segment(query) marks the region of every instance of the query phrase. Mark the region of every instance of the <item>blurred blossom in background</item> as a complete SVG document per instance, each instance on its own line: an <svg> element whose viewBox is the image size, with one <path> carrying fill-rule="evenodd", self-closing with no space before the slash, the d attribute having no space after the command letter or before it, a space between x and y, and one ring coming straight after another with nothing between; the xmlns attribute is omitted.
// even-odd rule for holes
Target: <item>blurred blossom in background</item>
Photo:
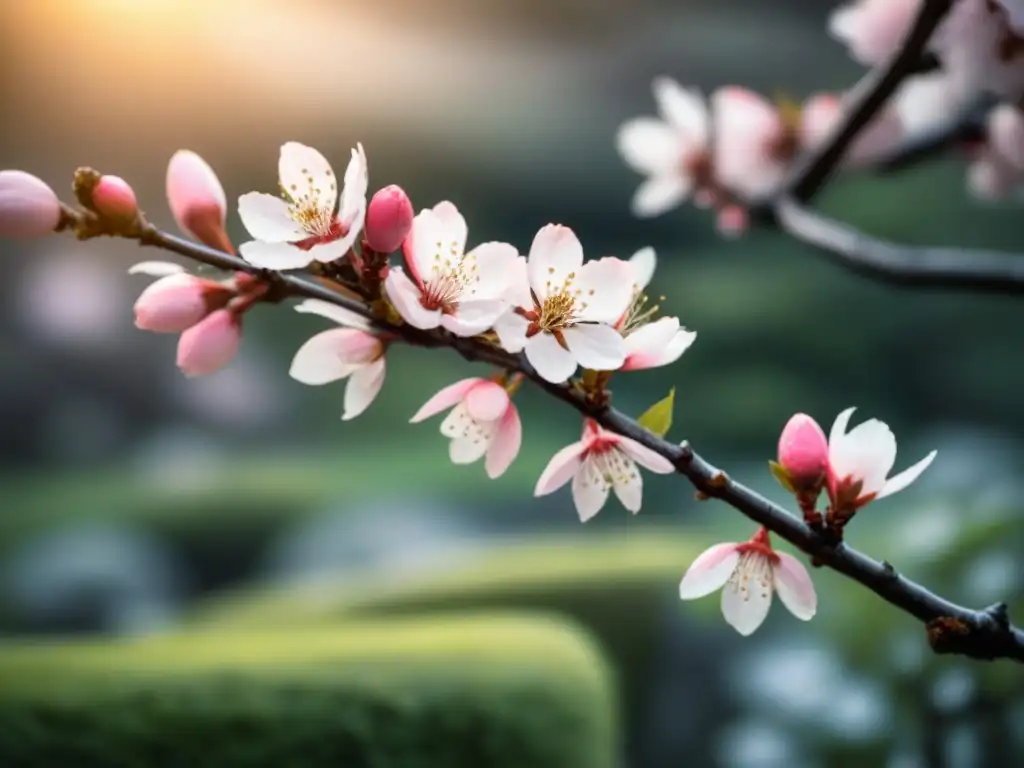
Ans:
<svg viewBox="0 0 1024 768"><path fill-rule="evenodd" d="M527 386L516 399L524 420L524 448L508 474L489 482L481 465L452 466L436 422L407 422L432 393L461 377L486 374L443 352L395 348L382 394L358 421L342 424L342 385L307 388L287 377L293 352L324 323L279 307L259 306L247 318L242 354L216 375L187 381L174 365L174 338L135 330L131 306L148 279L125 273L139 258L162 258L125 241L63 238L0 243L0 500L0 629L15 642L74 635L154 634L198 625L268 627L303 634L306 626L346 626L358 617L511 609L569 616L592 634L618 685L623 765L639 768L678 766L995 766L1022 760L1020 684L1013 669L930 656L920 626L835 574L815 570L819 614L806 625L776 607L756 635L741 639L721 620L716 597L681 604L677 584L695 555L714 542L749 539L752 526L723 504L695 502L690 486L672 477L645 476L644 510L633 518L614 502L583 527L565 490L534 500L534 482L555 450L579 439L579 418ZM637 179L615 153L615 131L625 119L652 111L650 80L664 74L707 91L731 83L795 98L848 88L863 71L825 31L833 2L806 0L529 0L499 3L424 0L34 0L0 9L5 121L0 167L30 170L68 199L73 168L85 164L128 179L152 222L174 229L164 196L165 165L176 149L194 149L217 170L229 198L228 228L236 245L245 236L234 207L240 193L275 189L279 146L292 139L316 147L339 169L358 140L368 153L371 190L400 183L418 210L450 198L467 217L474 242L505 240L526 251L537 228L553 220L574 228L591 258L654 246L660 260L651 293L700 338L676 365L624 377L615 404L635 416L676 387L674 439L692 444L760 492L791 506L766 467L787 417L802 410L824 423L849 404L890 424L900 439L898 466L937 447L936 464L909 491L873 505L850 526L854 544L953 599L977 606L1004 599L1024 615L1024 534L1019 503L1024 465L1024 358L1013 349L1024 310L1011 300L895 290L843 271L776 232L754 231L734 241L717 236L712 217L689 206L649 221L628 214ZM868 231L900 241L1024 250L1024 228L1014 203L981 204L964 190L965 157L952 154L898 174L841 177L821 198L823 208Z"/></svg>

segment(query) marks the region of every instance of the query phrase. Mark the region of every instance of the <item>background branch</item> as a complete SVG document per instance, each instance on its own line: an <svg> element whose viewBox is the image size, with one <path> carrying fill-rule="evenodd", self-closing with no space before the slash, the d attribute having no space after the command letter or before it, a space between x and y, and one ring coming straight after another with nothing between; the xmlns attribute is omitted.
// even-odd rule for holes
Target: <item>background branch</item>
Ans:
<svg viewBox="0 0 1024 768"><path fill-rule="evenodd" d="M254 268L242 259L160 231L146 224L137 236L141 244L161 248L220 269L245 272L273 282L280 295L321 299L351 310L405 342L415 346L454 349L466 360L483 362L523 375L543 390L613 432L634 439L672 462L677 471L688 479L703 497L718 498L812 557L815 563L827 566L864 586L886 601L926 624L930 643L936 652L959 654L980 659L1011 659L1024 663L1024 631L1011 625L1003 603L981 610L973 610L949 601L898 574L892 566L875 560L812 529L790 512L731 478L697 454L687 442L677 446L655 435L624 414L608 406L597 406L569 384L554 384L541 378L522 355L512 355L479 338L457 338L442 330L422 331L407 325L395 325L375 316L370 307L333 289L328 282L308 276L272 273Z"/></svg>

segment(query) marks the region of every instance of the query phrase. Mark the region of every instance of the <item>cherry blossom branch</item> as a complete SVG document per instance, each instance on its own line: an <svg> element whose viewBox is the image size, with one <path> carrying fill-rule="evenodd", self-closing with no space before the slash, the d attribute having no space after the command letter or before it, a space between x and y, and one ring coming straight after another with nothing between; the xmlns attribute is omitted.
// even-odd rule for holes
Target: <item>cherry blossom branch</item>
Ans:
<svg viewBox="0 0 1024 768"><path fill-rule="evenodd" d="M459 338L442 330L422 331L407 325L397 325L376 315L371 306L343 294L326 280L310 276L269 272L255 268L241 258L163 232L146 223L134 235L142 245L161 248L222 270L243 272L272 283L268 301L298 296L322 300L356 313L372 322L377 328L411 345L431 348L450 347L467 360L487 363L527 378L543 390L609 430L636 441L668 460L697 490L699 499L718 498L810 556L817 565L828 567L863 585L886 601L924 623L931 646L936 652L989 660L1004 658L1024 663L1024 631L1010 624L1006 604L997 604L981 610L973 610L944 599L898 573L890 564L872 559L822 531L816 530L794 515L731 478L697 454L689 443L675 444L660 438L606 403L597 403L571 384L554 384L541 377L521 354L510 354L480 338ZM783 205L784 212L796 206Z"/></svg>

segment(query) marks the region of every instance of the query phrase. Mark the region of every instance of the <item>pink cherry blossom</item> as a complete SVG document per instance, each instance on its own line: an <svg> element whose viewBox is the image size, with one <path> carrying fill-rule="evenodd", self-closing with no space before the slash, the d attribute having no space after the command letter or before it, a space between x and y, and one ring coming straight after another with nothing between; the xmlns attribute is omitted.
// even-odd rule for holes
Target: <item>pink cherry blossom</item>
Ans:
<svg viewBox="0 0 1024 768"><path fill-rule="evenodd" d="M225 307L237 292L229 285L189 274L179 265L169 262L140 262L129 269L129 274L149 274L160 278L142 292L134 305L135 323L139 329L161 333L180 333L197 323L213 311Z"/></svg>
<svg viewBox="0 0 1024 768"><path fill-rule="evenodd" d="M670 474L676 470L670 461L634 440L603 429L593 419L585 419L581 440L562 449L552 458L539 479L535 488L535 496L548 495L572 480L572 497L581 521L586 522L597 514L604 506L612 489L624 508L635 514L640 511L642 502L642 480L637 464L657 474Z"/></svg>
<svg viewBox="0 0 1024 768"><path fill-rule="evenodd" d="M522 429L519 414L505 387L493 381L479 378L468 378L443 388L428 400L411 419L411 423L419 423L448 409L452 409L440 426L441 434L450 439L449 454L454 464L470 464L485 456L485 468L488 476L493 479L502 475L516 458L521 447Z"/></svg>
<svg viewBox="0 0 1024 768"><path fill-rule="evenodd" d="M669 77L659 77L652 82L652 89L660 116L635 118L622 125L617 134L617 148L627 165L647 177L633 197L631 210L639 217L658 216L683 202L692 194L699 192L710 180L710 123L706 101L698 89L685 89Z"/></svg>
<svg viewBox="0 0 1024 768"><path fill-rule="evenodd" d="M989 0L958 0L933 38L932 46L956 87L971 90L983 91L1014 100L1024 92L1024 38L1011 27L1008 15L1003 7Z"/></svg>
<svg viewBox="0 0 1024 768"><path fill-rule="evenodd" d="M241 340L241 318L229 309L220 309L212 313L198 323L185 330L180 336L177 352L177 365L185 375L191 378L211 374L226 366L237 354Z"/></svg>
<svg viewBox="0 0 1024 768"><path fill-rule="evenodd" d="M239 197L239 215L253 240L240 246L240 254L253 265L267 269L284 270L304 268L314 261L330 262L344 257L352 247L363 226L366 210L366 197L368 182L366 157L361 144L353 149L340 192L340 209L336 212L339 199L338 182L328 161L316 149L294 142L282 145L279 161L279 176L283 199L254 191Z"/></svg>
<svg viewBox="0 0 1024 768"><path fill-rule="evenodd" d="M442 327L459 336L475 336L491 328L508 306L504 296L514 275L519 254L513 245L497 242L486 242L466 253L467 228L465 220L452 203L445 201L416 215L411 231L403 244L404 261L408 272L400 268L390 270L384 283L388 298L405 321L416 328L427 329Z"/></svg>
<svg viewBox="0 0 1024 768"><path fill-rule="evenodd" d="M831 35L846 45L854 59L867 66L877 65L891 57L904 41L921 6L921 0L856 0L833 11L829 21L829 31Z"/></svg>
<svg viewBox="0 0 1024 768"><path fill-rule="evenodd" d="M54 191L44 182L31 174L14 170L2 170L0 174L0 237L24 239L39 237L54 232L61 219L61 205Z"/></svg>
<svg viewBox="0 0 1024 768"><path fill-rule="evenodd" d="M718 184L731 192L747 198L754 198L770 193L783 181L799 144L799 139L794 126L787 125L776 106L762 96L747 89L736 86L718 88L711 96L711 106L715 121L713 162L714 174Z"/></svg>
<svg viewBox="0 0 1024 768"><path fill-rule="evenodd" d="M392 253L400 247L412 228L414 217L414 213L411 201L403 189L396 185L391 185L376 192L369 204L366 219L365 233L368 246L377 253Z"/></svg>
<svg viewBox="0 0 1024 768"><path fill-rule="evenodd" d="M583 248L572 230L560 225L551 224L542 228L535 237L526 264L526 282L518 282L511 294L516 304L514 311L503 315L494 327L504 348L513 354L524 350L528 360L540 376L553 383L565 382L580 366L594 370L616 370L624 363L625 354L622 338L613 326L623 315L633 298L633 274L629 264L619 259L608 257L583 264Z"/></svg>
<svg viewBox="0 0 1024 768"><path fill-rule="evenodd" d="M227 206L225 192L215 172L198 154L188 150L180 150L171 157L166 176L166 194L172 213L179 228L209 246L230 253L235 252L225 229Z"/></svg>
<svg viewBox="0 0 1024 768"><path fill-rule="evenodd" d="M620 369L624 371L649 369L668 365L677 361L696 339L697 334L680 326L679 318L674 317L663 317L654 321L643 324L624 337L625 361Z"/></svg>
<svg viewBox="0 0 1024 768"><path fill-rule="evenodd" d="M799 413L791 417L785 426L779 438L777 459L779 464L785 469L792 484L797 490L812 489L820 491L828 463L828 442L823 430L813 418L805 414Z"/></svg>
<svg viewBox="0 0 1024 768"><path fill-rule="evenodd" d="M303 384L318 386L347 378L342 419L350 420L364 412L379 394L385 378L385 357L386 345L383 339L374 332L366 319L341 307L319 300L307 299L295 307L296 312L319 315L337 323L342 327L321 332L308 340L297 352L291 365L290 376Z"/></svg>
<svg viewBox="0 0 1024 768"><path fill-rule="evenodd" d="M761 626L770 609L773 591L777 592L784 606L798 619L807 621L816 614L817 600L813 584L805 566L793 556L773 550L767 529L762 528L747 542L717 544L704 551L692 564L680 582L680 599L689 600L703 597L722 588L721 607L724 619L742 635L748 636Z"/></svg>
<svg viewBox="0 0 1024 768"><path fill-rule="evenodd" d="M909 486L931 463L937 454L934 450L923 459L897 475L888 477L896 459L896 440L888 425L876 419L871 419L846 432L855 408L851 407L840 413L833 424L829 437L829 453L827 473L827 487L833 507L838 510L856 510L875 500L891 495Z"/></svg>
<svg viewBox="0 0 1024 768"><path fill-rule="evenodd" d="M134 219L138 214L138 205L135 193L131 186L120 177L108 175L102 175L92 190L92 202L97 212L109 217L120 219Z"/></svg>
<svg viewBox="0 0 1024 768"><path fill-rule="evenodd" d="M848 167L870 163L896 148L905 136L904 126L899 112L892 108L883 108L872 122L861 131L845 153L842 165ZM846 95L841 97L830 93L820 93L812 96L805 101L801 111L800 138L802 148L813 148L826 138L844 117Z"/></svg>
<svg viewBox="0 0 1024 768"><path fill-rule="evenodd" d="M987 141L968 169L968 185L972 192L982 198L992 200L1002 198L1024 185L1024 113L1013 105L1003 104L990 111L987 122Z"/></svg>

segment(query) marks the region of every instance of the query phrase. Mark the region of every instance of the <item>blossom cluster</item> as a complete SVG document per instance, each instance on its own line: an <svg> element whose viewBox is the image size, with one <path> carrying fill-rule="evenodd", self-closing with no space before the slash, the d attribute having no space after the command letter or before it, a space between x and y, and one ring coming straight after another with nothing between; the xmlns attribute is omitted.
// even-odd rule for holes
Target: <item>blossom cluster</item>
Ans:
<svg viewBox="0 0 1024 768"><path fill-rule="evenodd" d="M657 77L651 86L659 115L635 118L621 125L617 138L618 150L626 164L646 178L631 199L634 214L643 218L660 215L689 199L698 207L715 209L719 231L729 235L741 232L748 226L747 207L781 186L797 154L817 146L845 116L849 95L818 93L800 104L784 99L777 104L741 86L723 86L706 97L699 89L684 87L668 77ZM969 189L983 198L1000 198L1024 185L1024 114L1019 103L1024 91L1024 9L1020 0L958 0L931 40L929 50L939 58L942 70L908 78L891 101L857 137L843 159L844 166L859 166L884 157L917 132L940 125L967 107L978 94L986 93L1009 100L989 115L986 141L977 151L967 175ZM852 57L864 65L880 65L896 53L906 38L924 0L857 0L832 12L829 33L847 46Z"/></svg>

